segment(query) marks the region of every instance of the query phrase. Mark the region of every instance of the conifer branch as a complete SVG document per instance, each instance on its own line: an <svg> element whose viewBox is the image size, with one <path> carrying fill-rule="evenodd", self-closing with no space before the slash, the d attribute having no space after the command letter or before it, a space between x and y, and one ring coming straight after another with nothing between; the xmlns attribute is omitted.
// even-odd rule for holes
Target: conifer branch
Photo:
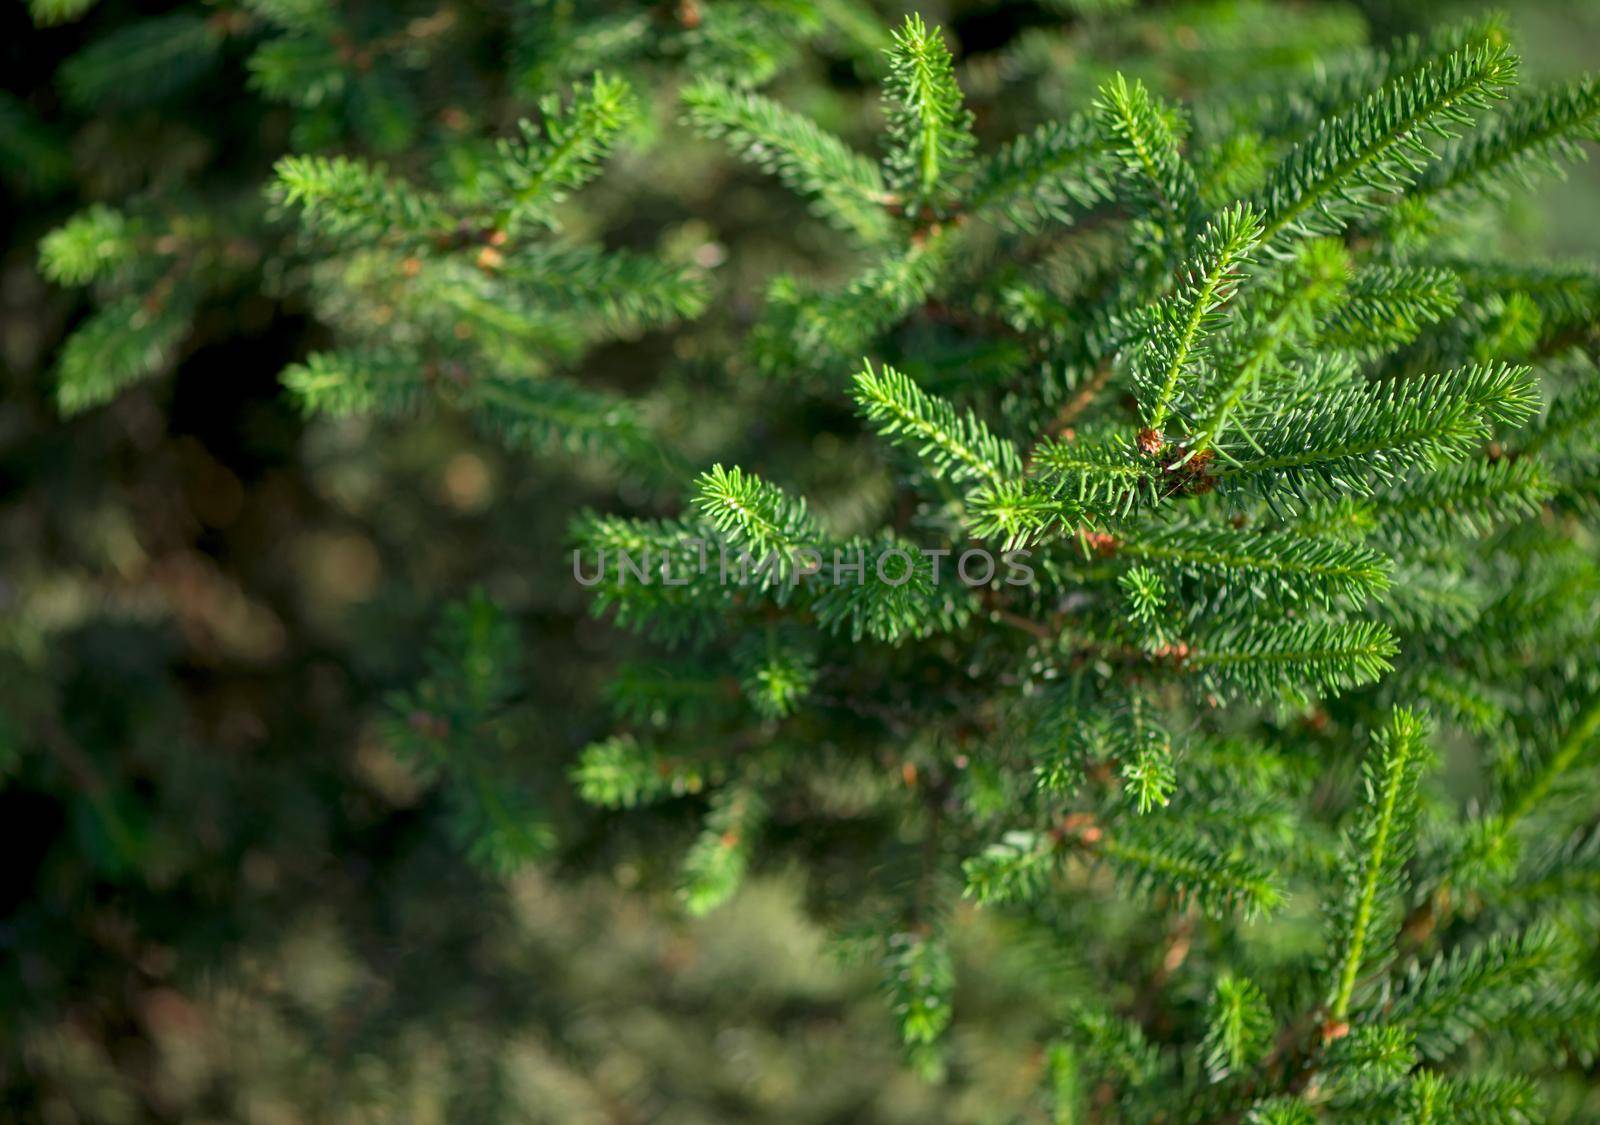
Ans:
<svg viewBox="0 0 1600 1125"><path fill-rule="evenodd" d="M1098 122L1121 165L1123 182L1131 189L1136 207L1159 214L1168 224L1184 223L1197 202L1198 188L1193 171L1181 154L1178 135L1173 123L1174 112L1156 101L1140 81L1129 82L1120 72L1100 87L1094 108Z"/></svg>
<svg viewBox="0 0 1600 1125"><path fill-rule="evenodd" d="M1085 116L1074 116L1064 121L1048 122L1006 144L979 164L967 200L967 209L974 214L996 212L1008 225L1028 232L1050 222L1070 223L1072 210L1087 208L1111 195L1111 178L1106 163L1105 145L1093 122Z"/></svg>
<svg viewBox="0 0 1600 1125"><path fill-rule="evenodd" d="M1202 687L1222 694L1268 698L1283 692L1307 690L1336 695L1340 690L1373 682L1390 669L1398 646L1392 634L1380 623L1362 621L1346 623L1264 623L1249 630L1228 627L1197 637L1181 665L1199 674Z"/></svg>
<svg viewBox="0 0 1600 1125"><path fill-rule="evenodd" d="M1244 428L1254 435L1254 454L1212 470L1220 480L1299 490L1314 488L1333 493L1370 491L1374 482L1398 470L1443 459L1458 459L1489 437L1491 423L1520 423L1536 409L1537 399L1526 368L1496 365L1468 367L1444 374L1335 392L1318 403L1266 419L1253 420Z"/></svg>
<svg viewBox="0 0 1600 1125"><path fill-rule="evenodd" d="M1261 235L1261 223L1257 213L1242 205L1221 213L1198 237L1195 253L1182 268L1179 288L1170 300L1162 300L1145 311L1149 321L1134 362L1134 378L1141 402L1144 425L1159 438L1183 382L1197 361L1196 350L1219 322L1218 312L1231 296L1240 279L1240 271Z"/></svg>
<svg viewBox="0 0 1600 1125"><path fill-rule="evenodd" d="M1516 62L1497 33L1487 32L1452 53L1390 80L1358 104L1319 125L1313 134L1296 146L1257 197L1266 218L1260 241L1272 249L1285 237L1338 233L1351 218L1375 208L1374 194L1406 191L1431 153L1422 137L1450 137L1454 129L1472 124L1471 110L1487 109L1515 78Z"/></svg>
<svg viewBox="0 0 1600 1125"><path fill-rule="evenodd" d="M1265 534L1245 535L1220 529L1179 527L1154 534L1121 539L1117 547L1117 555L1216 582L1220 596L1237 587L1254 597L1289 601L1308 601L1325 606L1340 598L1358 605L1389 586L1389 561L1368 548L1302 536Z"/></svg>
<svg viewBox="0 0 1600 1125"><path fill-rule="evenodd" d="M934 473L954 481L979 480L997 484L1020 471L1021 459L1014 445L996 436L970 412L959 412L953 405L922 390L911 378L886 365L876 372L868 361L854 379L854 397L866 417L888 438L907 447L926 460Z"/></svg>
<svg viewBox="0 0 1600 1125"><path fill-rule="evenodd" d="M600 164L609 153L621 131L634 119L638 107L627 81L597 72L588 83L575 84L571 103L565 106L558 96L548 96L540 101L542 120L538 125L526 120L518 122L519 139L501 141L498 146L499 164L495 171L495 210L493 229L510 232L529 225L552 225L551 208L598 174Z"/></svg>
<svg viewBox="0 0 1600 1125"><path fill-rule="evenodd" d="M1340 290L1349 265L1341 248L1335 243L1318 241L1309 243L1277 297L1258 320L1239 330L1233 349L1225 349L1218 366L1233 373L1227 381L1209 389L1194 412L1203 419L1187 442L1186 460L1212 449L1237 409L1258 384L1284 348L1307 331L1314 318Z"/></svg>
<svg viewBox="0 0 1600 1125"><path fill-rule="evenodd" d="M1447 318L1462 300L1462 287L1452 271L1436 267L1399 267L1381 266L1362 269L1351 278L1345 300L1322 318L1316 340L1318 347L1348 349L1365 358L1414 341L1426 327Z"/></svg>
<svg viewBox="0 0 1600 1125"><path fill-rule="evenodd" d="M1410 826L1416 814L1417 783L1426 754L1427 726L1418 715L1396 708L1386 726L1376 734L1364 768L1366 798L1354 837L1349 841L1347 858L1351 886L1332 945L1338 955L1328 1002L1329 1022L1336 1024L1346 1020L1360 972L1370 956L1369 944L1382 939L1375 932L1386 903L1401 897L1401 868L1411 848Z"/></svg>
<svg viewBox="0 0 1600 1125"><path fill-rule="evenodd" d="M975 142L971 129L972 118L954 74L953 62L941 32L924 24L920 16L912 13L894 35L884 93L890 150L884 163L893 188L907 195L907 212L915 216L923 207L939 204L968 167Z"/></svg>
<svg viewBox="0 0 1600 1125"><path fill-rule="evenodd" d="M795 576L798 553L823 541L821 532L802 499L791 498L779 488L737 467L728 470L718 464L697 479L696 507L732 547L747 551L758 563L771 558L773 565L763 575L764 583L785 582Z"/></svg>
<svg viewBox="0 0 1600 1125"><path fill-rule="evenodd" d="M275 165L276 193L286 205L300 207L306 224L319 235L340 243L365 243L394 238L412 242L424 240L448 226L443 203L430 193L420 192L391 177L383 167L344 157L288 156Z"/></svg>
<svg viewBox="0 0 1600 1125"><path fill-rule="evenodd" d="M1408 194L1413 201L1447 203L1483 194L1494 196L1503 195L1510 180L1530 183L1538 171L1559 171L1561 164L1583 159L1582 140L1600 140L1600 79L1589 77L1553 90L1520 97L1487 121L1475 134L1451 142Z"/></svg>
<svg viewBox="0 0 1600 1125"><path fill-rule="evenodd" d="M813 200L820 214L834 224L856 233L869 242L880 242L887 233L889 196L878 168L869 159L849 149L839 138L822 130L815 123L765 97L703 79L685 88L682 94L689 122L705 136L726 139L744 159L778 176L787 187Z"/></svg>

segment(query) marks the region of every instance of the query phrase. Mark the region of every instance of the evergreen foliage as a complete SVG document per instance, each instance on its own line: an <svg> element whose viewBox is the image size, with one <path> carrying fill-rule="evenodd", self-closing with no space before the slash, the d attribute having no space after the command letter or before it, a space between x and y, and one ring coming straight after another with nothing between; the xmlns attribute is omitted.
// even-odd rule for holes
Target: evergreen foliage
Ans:
<svg viewBox="0 0 1600 1125"><path fill-rule="evenodd" d="M529 667L515 617L480 592L447 608L419 680L389 695L382 741L444 799L465 851L490 873L525 871L561 849L565 795L519 771L521 756L559 757L572 791L611 831L688 815L663 882L690 916L725 909L754 872L800 866L821 920L874 966L908 1062L934 1083L979 1065L964 1032L962 934L982 914L1038 996L1031 1121L1581 1121L1571 1095L1600 1048L1600 977L1591 940L1600 892L1594 785L1600 739L1600 274L1504 254L1482 234L1534 179L1582 156L1600 128L1596 78L1522 95L1509 31L1492 19L1316 63L1295 5L1274 49L1299 62L1226 89L1113 57L1071 106L1027 79L1048 38L963 61L953 35L915 14L890 25L858 3L533 5L520 16L505 83L535 101L510 118L421 127L406 76L446 69L455 32L417 19L352 43L342 7L262 1L248 5L254 88L292 110L294 145L237 215L144 197L87 207L42 239L39 269L56 286L90 288L96 304L59 352L54 395L63 414L90 410L172 366L210 299L261 267L317 321L316 339L281 379L304 412L338 421L460 414L490 441L584 480L593 508L570 519L562 594L611 626L606 719L549 725L588 743L570 753L517 737ZM135 22L83 49L60 78L69 101L160 101L229 58L228 24L178 13ZM780 237L759 261L695 225L601 237L633 193L686 191L668 154L754 165L713 188L736 236L749 192L778 191L819 262ZM822 40L882 97L879 116L792 94L807 42ZM1073 2L1042 6L1107 47L1183 21L1173 6ZM88 5L39 0L39 23L68 21ZM992 94L1012 83L1038 94L1020 114ZM1226 4L1197 33L1225 35Z"/></svg>

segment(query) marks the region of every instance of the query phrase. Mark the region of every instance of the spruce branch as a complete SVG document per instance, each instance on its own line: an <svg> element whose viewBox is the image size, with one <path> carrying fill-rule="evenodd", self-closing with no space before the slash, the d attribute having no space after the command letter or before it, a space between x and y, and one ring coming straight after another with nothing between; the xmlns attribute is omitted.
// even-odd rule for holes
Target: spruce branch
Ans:
<svg viewBox="0 0 1600 1125"><path fill-rule="evenodd" d="M574 190L593 178L624 128L632 122L638 111L635 97L627 81L597 72L588 82L575 84L569 105L553 94L540 100L541 120L538 124L525 120L518 122L519 139L501 141L498 146L499 161L493 172L496 209L492 227L509 233L528 225L553 225L551 210Z"/></svg>
<svg viewBox="0 0 1600 1125"><path fill-rule="evenodd" d="M1469 951L1458 949L1424 964L1413 964L1396 990L1384 1018L1406 1027L1414 1036L1419 1050L1426 1059L1442 1059L1537 995L1536 989L1548 980L1562 953L1555 930L1540 925L1517 934L1496 936Z"/></svg>
<svg viewBox="0 0 1600 1125"><path fill-rule="evenodd" d="M1591 76L1552 90L1520 96L1490 118L1476 133L1453 141L1407 194L1412 201L1448 204L1481 195L1502 196L1509 182L1531 183L1538 172L1559 171L1562 164L1584 159L1583 140L1600 140L1600 79Z"/></svg>
<svg viewBox="0 0 1600 1125"><path fill-rule="evenodd" d="M1514 424L1526 419L1537 407L1536 393L1525 367L1492 365L1468 367L1422 378L1367 385L1332 393L1321 401L1271 417L1251 418L1243 427L1254 436L1253 452L1211 470L1221 482L1251 485L1263 490L1286 488L1301 494L1313 489L1327 495L1370 492L1377 483L1404 468L1460 458L1487 439L1493 423Z"/></svg>
<svg viewBox="0 0 1600 1125"><path fill-rule="evenodd" d="M1223 347L1216 367L1231 373L1230 377L1198 392L1195 413L1201 420L1186 443L1188 459L1213 449L1240 405L1252 394L1285 349L1309 332L1311 324L1342 289L1349 266L1341 246L1330 240L1308 242L1266 309L1249 318Z"/></svg>
<svg viewBox="0 0 1600 1125"><path fill-rule="evenodd" d="M1269 622L1247 629L1229 625L1198 635L1180 661L1183 669L1197 673L1200 687L1224 695L1267 699L1286 692L1311 691L1334 695L1345 689L1373 682L1390 670L1398 645L1389 630L1377 622L1360 621L1345 623Z"/></svg>
<svg viewBox="0 0 1600 1125"><path fill-rule="evenodd" d="M275 166L274 194L286 205L300 208L305 224L317 234L340 244L367 244L383 240L424 241L449 225L442 201L391 177L384 167L345 157L285 156Z"/></svg>
<svg viewBox="0 0 1600 1125"><path fill-rule="evenodd" d="M1364 358L1375 357L1416 339L1426 327L1440 322L1454 311L1462 299L1462 288L1454 273L1446 268L1422 266L1377 266L1360 269L1351 278L1345 300L1321 319L1315 342L1319 347L1349 350Z"/></svg>
<svg viewBox="0 0 1600 1125"><path fill-rule="evenodd" d="M1296 146L1256 198L1266 217L1261 240L1264 246L1277 250L1286 238L1339 233L1348 221L1379 206L1379 196L1407 190L1432 154L1424 137L1447 138L1474 120L1470 111L1488 109L1516 77L1516 62L1498 33L1488 31L1454 52L1390 80L1353 107L1322 122L1308 138Z"/></svg>
<svg viewBox="0 0 1600 1125"><path fill-rule="evenodd" d="M1174 127L1175 111L1159 103L1138 79L1130 83L1120 72L1100 87L1093 110L1108 143L1122 165L1122 182L1131 192L1133 204L1143 212L1159 216L1171 226L1186 222L1197 201L1198 188L1194 173L1181 154L1178 128Z"/></svg>
<svg viewBox="0 0 1600 1125"><path fill-rule="evenodd" d="M1364 767L1365 799L1354 834L1348 840L1346 855L1349 889L1339 909L1332 946L1336 957L1327 1006L1330 1025L1342 1023L1347 1018L1359 975L1383 939L1380 926L1404 891L1403 866L1412 846L1411 827L1416 816L1418 778L1427 759L1427 723L1417 714L1396 708L1385 727L1376 733Z"/></svg>
<svg viewBox="0 0 1600 1125"><path fill-rule="evenodd" d="M1193 378L1193 369L1200 363L1199 347L1220 322L1218 313L1232 295L1240 280L1240 271L1260 237L1262 228L1258 214L1241 204L1218 215L1198 237L1195 252L1180 271L1180 284L1173 296L1146 308L1146 323L1136 347L1133 371L1145 426L1159 443L1166 421L1185 380Z"/></svg>
<svg viewBox="0 0 1600 1125"><path fill-rule="evenodd" d="M906 196L906 212L915 217L928 207L937 210L948 198L956 181L967 171L975 142L971 129L972 117L955 77L953 61L940 30L926 26L919 15L911 14L895 33L888 53L889 72L883 88L890 148L884 163L890 184Z"/></svg>
<svg viewBox="0 0 1600 1125"><path fill-rule="evenodd" d="M1271 873L1256 863L1215 848L1207 841L1171 832L1170 826L1160 831L1139 828L1136 820L1127 830L1106 835L1097 846L1120 879L1133 892L1147 898L1172 895L1182 904L1192 903L1210 917L1225 917L1236 913L1247 920L1269 914L1282 905L1285 893Z"/></svg>
<svg viewBox="0 0 1600 1125"><path fill-rule="evenodd" d="M810 120L763 96L709 80L700 80L686 87L682 94L688 121L705 136L725 139L745 160L777 175L786 186L812 200L819 213L832 224L854 232L870 244L882 241L888 230L888 193L877 166Z"/></svg>
<svg viewBox="0 0 1600 1125"><path fill-rule="evenodd" d="M678 895L688 913L702 916L725 902L737 890L745 875L753 848L752 836L760 829L766 814L766 804L760 794L748 785L734 783L713 793L701 834L685 856Z"/></svg>
<svg viewBox="0 0 1600 1125"><path fill-rule="evenodd" d="M1021 458L1013 444L996 436L973 413L959 411L949 402L925 392L909 377L885 364L876 372L868 360L854 378L854 396L864 415L874 423L880 433L926 460L934 473L955 482L975 480L998 484L1021 471Z"/></svg>
<svg viewBox="0 0 1600 1125"><path fill-rule="evenodd" d="M796 577L799 553L823 542L822 532L802 500L791 498L778 487L736 467L726 470L719 464L697 478L694 504L731 547L747 552L760 564L771 562L762 572L762 584L784 583Z"/></svg>
<svg viewBox="0 0 1600 1125"><path fill-rule="evenodd" d="M607 808L628 808L673 797L698 793L711 780L703 767L686 756L671 754L627 735L619 735L585 746L571 772L571 779L582 800Z"/></svg>
<svg viewBox="0 0 1600 1125"><path fill-rule="evenodd" d="M1030 133L1019 136L979 163L965 204L969 212L979 215L992 214L1012 228L1031 232L1050 222L1069 223L1074 210L1082 210L1110 197L1111 183L1103 139L1091 119L1077 114L1063 121L1045 122Z"/></svg>
<svg viewBox="0 0 1600 1125"><path fill-rule="evenodd" d="M1325 607L1341 599L1357 605L1388 588L1390 564L1381 554L1364 547L1304 536L1275 534L1242 534L1236 531L1201 527L1178 527L1159 532L1122 538L1117 547L1118 556L1197 578L1215 587L1218 597L1227 597L1235 588L1249 597L1287 602L1307 601Z"/></svg>

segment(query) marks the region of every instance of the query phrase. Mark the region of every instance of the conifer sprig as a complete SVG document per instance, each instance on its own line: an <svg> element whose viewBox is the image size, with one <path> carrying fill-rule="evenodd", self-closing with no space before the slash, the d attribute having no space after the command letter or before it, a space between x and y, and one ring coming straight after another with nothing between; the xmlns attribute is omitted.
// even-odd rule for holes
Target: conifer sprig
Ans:
<svg viewBox="0 0 1600 1125"><path fill-rule="evenodd" d="M1555 89L1519 97L1469 136L1452 141L1407 194L1414 200L1447 204L1480 195L1503 196L1511 182L1530 183L1537 173L1559 171L1562 165L1585 158L1581 141L1600 139L1600 79L1590 77Z"/></svg>
<svg viewBox="0 0 1600 1125"><path fill-rule="evenodd" d="M1320 321L1316 342L1322 347L1350 350L1365 359L1416 339L1427 326L1438 323L1453 312L1462 299L1462 289L1453 272L1439 267L1413 266L1378 266L1361 269L1352 276L1345 299Z"/></svg>
<svg viewBox="0 0 1600 1125"><path fill-rule="evenodd" d="M778 487L738 468L725 469L719 464L697 478L696 507L733 548L747 551L759 564L771 559L773 565L762 574L764 583L785 582L795 576L801 551L815 549L822 540L821 531L802 499L792 498Z"/></svg>
<svg viewBox="0 0 1600 1125"><path fill-rule="evenodd" d="M576 84L569 104L553 95L540 100L541 120L538 124L525 120L518 122L519 138L499 142L493 194L495 198L494 229L510 232L532 225L554 225L550 209L597 174L601 163L637 112L635 96L625 80L597 72L589 82Z"/></svg>
<svg viewBox="0 0 1600 1125"><path fill-rule="evenodd" d="M1061 121L1047 122L1008 143L979 163L966 204L975 214L996 213L1008 224L1026 232L1038 229L1048 222L1070 223L1073 211L1084 209L1110 197L1112 181L1102 135L1092 120L1080 114Z"/></svg>
<svg viewBox="0 0 1600 1125"><path fill-rule="evenodd" d="M1424 137L1446 138L1473 121L1471 111L1488 109L1515 79L1516 63L1497 32L1490 31L1411 72L1396 77L1352 107L1320 124L1312 135L1296 146L1259 194L1259 204L1266 216L1261 243L1277 250L1288 237L1338 233L1350 219L1376 208L1380 195L1405 191L1433 154Z"/></svg>
<svg viewBox="0 0 1600 1125"><path fill-rule="evenodd" d="M889 70L884 87L889 148L885 165L890 184L905 196L905 210L914 217L927 207L941 207L969 166L975 142L972 132L972 117L955 76L953 60L940 30L925 25L920 16L913 13L896 32L888 52Z"/></svg>
<svg viewBox="0 0 1600 1125"><path fill-rule="evenodd" d="M388 239L416 242L432 236L448 225L443 203L430 193L422 192L392 177L384 167L345 157L288 156L275 165L276 190L285 204L300 208L308 226L318 234L335 242L368 244Z"/></svg>
<svg viewBox="0 0 1600 1125"><path fill-rule="evenodd" d="M1121 180L1129 190L1135 207L1170 224L1184 223L1197 203L1198 187L1193 170L1182 155L1174 111L1158 102L1138 79L1130 83L1120 72L1101 87L1094 108L1098 122L1121 165Z"/></svg>
<svg viewBox="0 0 1600 1125"><path fill-rule="evenodd" d="M1396 708L1381 731L1376 732L1364 766L1365 798L1354 833L1347 843L1345 860L1349 890L1337 909L1332 948L1337 952L1327 1004L1331 1024L1346 1020L1361 971L1375 951L1387 948L1387 918L1404 895L1404 864L1413 847L1412 829L1417 813L1417 786L1427 758L1428 724L1415 713Z"/></svg>
<svg viewBox="0 0 1600 1125"><path fill-rule="evenodd" d="M970 412L960 411L949 402L925 392L909 377L885 364L876 372L868 361L854 378L854 395L861 410L882 434L926 460L934 473L956 482L981 480L997 484L1020 472L1021 458L1013 444L996 436Z"/></svg>
<svg viewBox="0 0 1600 1125"><path fill-rule="evenodd" d="M1140 398L1144 425L1158 441L1185 380L1193 378L1193 369L1201 362L1200 347L1220 322L1219 313L1239 284L1241 270L1262 233L1261 218L1247 206L1240 205L1219 214L1198 237L1195 252L1182 269L1176 294L1145 309L1146 322L1133 364L1135 384Z"/></svg>
<svg viewBox="0 0 1600 1125"><path fill-rule="evenodd" d="M1242 403L1250 397L1278 362L1281 353L1310 330L1310 326L1339 295L1348 271L1348 259L1336 242L1319 240L1309 243L1297 257L1280 291L1264 302L1265 308L1245 317L1217 361L1220 378L1198 394L1193 412L1200 420L1193 433L1186 441L1186 460L1213 449Z"/></svg>
<svg viewBox="0 0 1600 1125"><path fill-rule="evenodd" d="M1197 577L1216 585L1218 596L1225 597L1235 588L1254 598L1310 602L1325 606L1340 598L1358 604L1388 588L1389 561L1368 548L1303 536L1267 534L1248 535L1220 529L1179 527L1152 534L1122 539L1117 548L1118 556Z"/></svg>
<svg viewBox="0 0 1600 1125"><path fill-rule="evenodd" d="M1472 950L1457 949L1426 964L1412 964L1397 988L1384 1017L1409 1029L1423 1057L1432 1060L1442 1059L1500 1019L1511 1015L1519 1006L1539 1001L1539 990L1558 965L1562 950L1556 933L1551 927L1539 926L1517 934L1494 936Z"/></svg>
<svg viewBox="0 0 1600 1125"><path fill-rule="evenodd" d="M822 217L872 243L882 240L888 229L888 192L877 165L810 120L761 95L703 79L685 88L682 95L690 123L705 136L726 139L743 158L778 176L788 188L811 199Z"/></svg>
<svg viewBox="0 0 1600 1125"><path fill-rule="evenodd" d="M1229 625L1197 637L1181 664L1184 669L1198 674L1200 686L1218 694L1266 699L1306 691L1333 695L1352 687L1373 682L1390 670L1398 645L1390 631L1377 622L1359 621L1344 623L1270 622L1245 629Z"/></svg>
<svg viewBox="0 0 1600 1125"><path fill-rule="evenodd" d="M1493 423L1514 424L1525 420L1537 407L1537 396L1527 368L1502 365L1472 366L1443 374L1341 390L1316 403L1271 418L1251 416L1242 427L1252 435L1251 449L1214 470L1220 481L1250 484L1263 489L1284 488L1303 493L1310 488L1332 494L1366 492L1399 470L1440 460L1458 459L1489 438Z"/></svg>

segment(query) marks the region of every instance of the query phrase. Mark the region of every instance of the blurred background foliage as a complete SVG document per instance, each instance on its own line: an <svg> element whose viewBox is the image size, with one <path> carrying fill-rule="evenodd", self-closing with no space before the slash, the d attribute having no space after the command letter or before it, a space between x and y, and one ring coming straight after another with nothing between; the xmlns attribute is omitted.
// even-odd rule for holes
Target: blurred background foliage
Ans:
<svg viewBox="0 0 1600 1125"><path fill-rule="evenodd" d="M634 335L588 354L579 380L637 394L690 456L761 444L764 426L826 433L821 419L764 415L760 380L727 380L716 359L752 320L774 263L805 259L819 277L844 276L840 243L782 188L678 126L674 91L685 70L770 75L785 101L863 144L873 131L882 30L861 3L606 3L591 35L548 36L590 12L586 3L348 3L328 35L278 35L275 21L294 4L37 0L4 8L0 148L5 199L0 311L5 386L0 423L0 812L10 846L0 882L0 1117L53 1122L222 1121L1044 1121L1038 1090L1047 1061L1023 1047L1050 1016L1026 982L1044 960L1069 973L1076 960L1046 949L1022 963L996 915L962 917L952 1070L943 1086L923 1084L904 1067L873 972L840 956L808 908L856 885L846 869L762 868L736 900L701 921L683 916L660 857L681 852L700 823L693 799L624 817L580 807L566 777L574 752L607 729L600 684L630 642L588 617L565 550L567 522L582 505L648 504L650 487L591 459L510 454L448 413L395 421L304 419L279 387L279 371L326 342L289 231L260 192L274 160L288 151L371 152L418 176L435 160L470 161L474 138L501 134L544 93L604 63L657 97L648 125L564 219L586 236L693 264L713 278L713 312L689 330ZM916 4L951 33L981 136L989 140L1085 103L1115 67L1174 97L1240 86L1272 69L1310 67L1319 52L1410 32L1465 10L1452 3L997 1ZM463 856L449 797L385 732L381 700L425 674L424 645L445 603L480 585L515 616L525 669L495 738L553 832L547 857L506 875ZM146 209L170 223L192 319L158 349L155 379L65 419L54 396L63 338L90 313L82 294L47 285L37 268L40 237L94 201ZM1579 258L1600 253L1591 166L1519 203L1503 238ZM1538 0L1513 11L1533 77L1570 75L1600 47L1600 7L1583 0ZM815 495L877 488L861 449L830 436L782 475ZM840 833L892 833L894 824L843 820ZM724 392L720 411L689 410L708 386ZM795 841L791 854L827 854L828 841ZM800 34L761 34L798 12ZM884 26L909 5L878 3Z"/></svg>

